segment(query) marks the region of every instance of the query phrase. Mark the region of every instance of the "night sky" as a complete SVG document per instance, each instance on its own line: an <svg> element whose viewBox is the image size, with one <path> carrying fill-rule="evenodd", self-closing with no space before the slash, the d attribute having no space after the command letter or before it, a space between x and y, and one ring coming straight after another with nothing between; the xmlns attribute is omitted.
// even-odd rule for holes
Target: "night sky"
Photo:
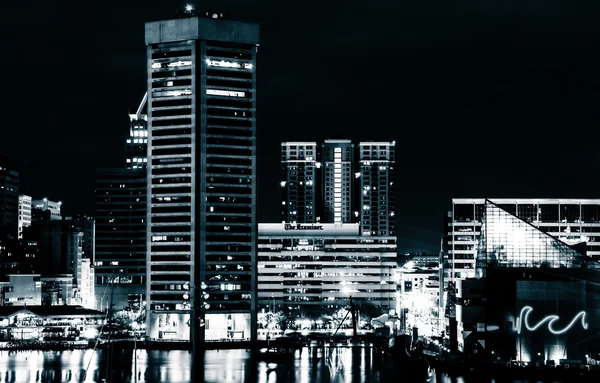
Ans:
<svg viewBox="0 0 600 383"><path fill-rule="evenodd" d="M304 1L226 0L202 1L203 9L230 12L234 19L261 23L261 38L258 67L259 222L279 222L279 150L281 141L316 141L332 137L374 140L396 140L398 233L400 252L438 252L444 217L453 197L508 197L599 198L600 154L600 1L508 0L467 1L435 0ZM122 166L129 111L135 111L146 89L144 22L172 18L183 2L163 0L31 1L3 1L0 6L0 69L4 94L0 103L0 150L9 154L19 164L24 194L64 201L65 213L93 213L95 168Z"/></svg>

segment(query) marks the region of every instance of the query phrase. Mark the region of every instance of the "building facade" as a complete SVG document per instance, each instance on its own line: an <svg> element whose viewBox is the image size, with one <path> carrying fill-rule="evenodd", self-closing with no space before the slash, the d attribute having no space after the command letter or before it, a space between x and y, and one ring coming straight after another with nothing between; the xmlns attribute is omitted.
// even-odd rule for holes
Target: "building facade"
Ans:
<svg viewBox="0 0 600 383"><path fill-rule="evenodd" d="M33 209L36 209L44 211L49 211L51 219L56 220L61 220L62 218L61 210L62 202L58 201L51 201L46 198L34 200L32 202Z"/></svg>
<svg viewBox="0 0 600 383"><path fill-rule="evenodd" d="M458 349L466 353L489 353L507 361L551 363L558 364L565 360L585 360L589 354L600 352L595 336L600 328L600 304L597 298L600 291L600 264L585 254L585 247L578 244L567 245L557 236L545 232L528 221L518 217L501 205L487 200L484 204L481 220L482 224L477 256L476 272L478 279L461 280L458 284L456 311Z"/></svg>
<svg viewBox="0 0 600 383"><path fill-rule="evenodd" d="M359 224L285 224L259 224L258 265L258 302L261 309L272 310L274 307L285 312L290 318L304 318L316 320L323 316L331 315L341 309L348 309L350 296L354 299L354 304L378 316L396 309L396 284L394 278L397 265L396 256L396 237L374 237L366 238L359 235Z"/></svg>
<svg viewBox="0 0 600 383"><path fill-rule="evenodd" d="M142 169L99 169L97 173L95 195L96 199L95 258L94 264L96 283L95 291L96 297L96 308L101 311L106 310L112 303L117 311L130 306L132 302L136 302L144 299L146 291L146 253L147 203L146 198L147 188L146 171Z"/></svg>
<svg viewBox="0 0 600 383"><path fill-rule="evenodd" d="M394 191L395 165L395 142L365 142L353 143L349 140L331 139L319 144L315 142L282 142L282 222L291 223L361 223L360 235L375 236L395 236L395 195Z"/></svg>
<svg viewBox="0 0 600 383"><path fill-rule="evenodd" d="M298 223L314 223L321 219L318 214L318 199L319 195L317 187L317 169L321 166L317 162L317 142L293 142L293 143L281 143L281 162L282 218L283 222Z"/></svg>
<svg viewBox="0 0 600 383"><path fill-rule="evenodd" d="M146 336L151 339L195 340L194 343L223 340L248 341L256 338L256 124L256 58L259 40L259 25L220 19L194 16L146 23L148 90L148 156L147 317Z"/></svg>
<svg viewBox="0 0 600 383"><path fill-rule="evenodd" d="M0 289L1 299L0 306L25 306L40 305L42 301L42 288L39 274L5 274L0 279Z"/></svg>
<svg viewBox="0 0 600 383"><path fill-rule="evenodd" d="M551 234L567 244L586 243L588 256L596 260L600 260L600 199L490 199L496 204L506 211L545 233ZM481 221L485 204L485 199L452 199L452 206L447 223L447 233L445 246L447 254L447 278L451 281L475 276L475 270L477 247L481 233Z"/></svg>
<svg viewBox="0 0 600 383"><path fill-rule="evenodd" d="M27 195L19 195L18 216L18 237L20 240L23 236L23 228L31 226L32 220L32 197Z"/></svg>

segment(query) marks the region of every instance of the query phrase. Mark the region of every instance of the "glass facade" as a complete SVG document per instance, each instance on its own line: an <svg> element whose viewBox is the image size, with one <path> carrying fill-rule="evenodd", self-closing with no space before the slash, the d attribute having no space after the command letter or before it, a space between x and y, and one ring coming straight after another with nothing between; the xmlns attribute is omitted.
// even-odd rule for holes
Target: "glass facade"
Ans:
<svg viewBox="0 0 600 383"><path fill-rule="evenodd" d="M496 206L542 232L546 233L568 245L586 242L586 254L593 259L600 260L600 199L491 199ZM452 206L446 225L447 229L445 247L447 258L447 276L450 281L475 276L475 258L482 225L482 219L485 209L485 199L453 199Z"/></svg>
<svg viewBox="0 0 600 383"><path fill-rule="evenodd" d="M592 267L596 264L582 252L577 250L551 235L541 231L531 224L517 217L490 201L486 201L483 213L481 231L477 255L477 276L484 276L486 267L529 268L571 268L584 267L589 263Z"/></svg>

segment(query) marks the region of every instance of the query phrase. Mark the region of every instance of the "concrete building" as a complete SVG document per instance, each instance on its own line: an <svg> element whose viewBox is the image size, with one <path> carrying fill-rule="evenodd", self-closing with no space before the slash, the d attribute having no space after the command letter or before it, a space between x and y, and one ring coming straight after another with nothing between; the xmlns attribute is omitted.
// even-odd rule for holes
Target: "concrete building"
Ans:
<svg viewBox="0 0 600 383"><path fill-rule="evenodd" d="M23 228L31 226L32 218L32 197L27 195L19 195L18 216L18 237L20 240L23 236Z"/></svg>
<svg viewBox="0 0 600 383"><path fill-rule="evenodd" d="M259 25L221 19L219 15L200 17L189 14L183 18L146 23L148 90L148 211L147 264L148 276L146 297L148 302L146 335L151 340L157 339L194 340L194 344L222 340L247 341L256 339L256 131L256 58L259 40Z"/></svg>
<svg viewBox="0 0 600 383"><path fill-rule="evenodd" d="M493 202L509 213L546 233L553 235L566 244L586 243L588 256L596 260L600 260L600 199L498 199L492 198ZM445 246L447 254L447 275L449 282L475 276L475 258L481 232L481 221L485 204L485 199L476 198L464 199L452 199L452 210L448 213Z"/></svg>
<svg viewBox="0 0 600 383"><path fill-rule="evenodd" d="M288 223L350 223L361 222L361 235L374 236L395 236L395 196L394 191L395 142L362 142L354 144L349 140L326 140L321 144L314 142L282 142L282 221Z"/></svg>
<svg viewBox="0 0 600 383"><path fill-rule="evenodd" d="M74 279L72 274L47 274L40 277L42 289L42 305L47 306L54 306L73 305L78 301L76 298L76 289L73 283Z"/></svg>
<svg viewBox="0 0 600 383"><path fill-rule="evenodd" d="M319 194L317 187L317 169L321 166L317 162L317 142L293 142L293 143L281 143L281 159L282 215L283 222L298 223L314 223L320 220L318 213Z"/></svg>
<svg viewBox="0 0 600 383"><path fill-rule="evenodd" d="M97 170L95 195L96 199L95 209L96 231L95 259L94 264L96 283L96 308L102 311L114 304L115 310L121 310L131 306L131 302L136 302L144 299L146 290L146 251L147 205L146 196L147 190L146 171L142 169L124 169L101 169Z"/></svg>
<svg viewBox="0 0 600 383"><path fill-rule="evenodd" d="M42 301L42 288L39 274L6 274L0 277L0 291L1 295L0 306L25 306L40 305Z"/></svg>
<svg viewBox="0 0 600 383"><path fill-rule="evenodd" d="M0 152L0 239L8 237L17 238L18 230L18 217L19 195L19 174L6 154Z"/></svg>
<svg viewBox="0 0 600 383"><path fill-rule="evenodd" d="M359 210L362 235L383 236L395 236L395 199L394 186L395 172L394 168L395 164L395 142L360 142L358 146L359 163L360 167L359 172L360 197Z"/></svg>
<svg viewBox="0 0 600 383"><path fill-rule="evenodd" d="M366 238L359 235L359 224L280 224L259 224L258 265L258 306L270 310L275 307L286 312L290 318L318 320L321 316L326 316L348 307L350 297L354 299L354 304L378 316L396 309L396 294L395 271L397 266L396 255L396 237L374 237Z"/></svg>
<svg viewBox="0 0 600 383"><path fill-rule="evenodd" d="M50 215L51 219L56 220L61 220L62 218L61 210L62 202L58 201L58 202L48 200L47 198L40 199L34 200L32 202L33 209L36 209L44 211L50 211Z"/></svg>

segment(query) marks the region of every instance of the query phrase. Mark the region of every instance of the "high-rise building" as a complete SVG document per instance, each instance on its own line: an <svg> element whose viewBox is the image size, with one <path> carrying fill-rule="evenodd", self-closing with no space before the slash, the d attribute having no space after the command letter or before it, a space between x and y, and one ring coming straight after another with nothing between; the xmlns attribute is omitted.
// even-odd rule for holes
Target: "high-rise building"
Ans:
<svg viewBox="0 0 600 383"><path fill-rule="evenodd" d="M23 233L23 228L31 226L32 220L32 197L27 195L19 195L18 216L18 237L22 239Z"/></svg>
<svg viewBox="0 0 600 383"><path fill-rule="evenodd" d="M283 222L287 222L294 223L298 222L305 223L313 223L319 220L316 203L319 195L317 191L317 166L317 146L316 142L281 143L281 163L282 179L281 183L282 191L282 214Z"/></svg>
<svg viewBox="0 0 600 383"><path fill-rule="evenodd" d="M98 169L96 179L95 254L96 306L97 310L105 310L113 304L115 310L121 310L131 306L132 302L138 301L144 296L146 289L146 192L146 171L142 169L124 169Z"/></svg>
<svg viewBox="0 0 600 383"><path fill-rule="evenodd" d="M16 170L6 154L0 152L0 238L7 237L17 238L18 230L18 217L19 195L19 174Z"/></svg>
<svg viewBox="0 0 600 383"><path fill-rule="evenodd" d="M310 142L282 142L282 222L287 223L360 223L360 234L370 236L395 236L395 197L394 191L395 165L395 142L362 142L354 144L349 140L337 140L326 140L321 144Z"/></svg>
<svg viewBox="0 0 600 383"><path fill-rule="evenodd" d="M344 223L356 222L359 220L353 217L353 198L356 198L353 188L354 184L354 144L349 140L325 140L322 146L321 159L322 157L323 180L321 189L324 209L322 222L339 224Z"/></svg>
<svg viewBox="0 0 600 383"><path fill-rule="evenodd" d="M395 169L395 152L394 148L395 142L362 142L358 144L359 165L360 202L359 209L362 235L385 236L395 235L395 195L392 191L394 187Z"/></svg>
<svg viewBox="0 0 600 383"><path fill-rule="evenodd" d="M146 203L147 177L146 173L148 138L146 106L147 102L147 93L134 113L129 114L130 122L125 141L125 164L124 168L98 169L96 180L96 234L94 270L96 282L96 307L100 310L105 310L113 304L114 310L131 309L136 311L145 298L146 286L146 219L147 207Z"/></svg>
<svg viewBox="0 0 600 383"><path fill-rule="evenodd" d="M220 339L225 332L231 340L240 341L254 340L256 336L256 242L257 231L256 210L256 61L260 28L255 24L225 20L216 15L211 18L190 15L183 18L146 23L148 90L148 183L147 324L146 335L150 340L159 339L195 340L193 344Z"/></svg>
<svg viewBox="0 0 600 383"><path fill-rule="evenodd" d="M497 206L541 231L549 234L566 244L571 245L579 243L586 243L586 254L594 260L600 260L600 199L489 199ZM448 212L447 227L447 234L445 246L447 254L446 274L449 280L463 279L475 276L475 271L477 248L480 239L483 214L486 200L482 198L452 199L452 210Z"/></svg>
<svg viewBox="0 0 600 383"><path fill-rule="evenodd" d="M143 98L135 114L129 114L130 120L130 126L126 140L126 168L134 169L139 168L146 168L147 158L148 133L147 126L147 114L143 113L147 102L147 92Z"/></svg>

